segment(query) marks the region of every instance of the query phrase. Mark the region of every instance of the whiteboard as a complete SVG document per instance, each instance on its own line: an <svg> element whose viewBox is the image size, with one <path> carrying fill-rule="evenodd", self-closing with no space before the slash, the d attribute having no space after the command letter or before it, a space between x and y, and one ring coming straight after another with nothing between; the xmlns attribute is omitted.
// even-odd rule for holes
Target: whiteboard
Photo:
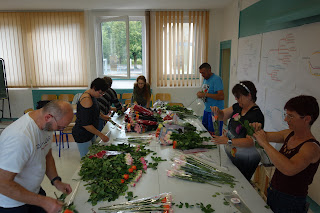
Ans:
<svg viewBox="0 0 320 213"><path fill-rule="evenodd" d="M238 59L237 76L240 81L243 80L249 80L255 83L259 82L258 81L258 74L260 58L261 42L261 34L257 35L255 35L241 38L239 39L238 50Z"/></svg>
<svg viewBox="0 0 320 213"><path fill-rule="evenodd" d="M297 45L297 35L300 29L298 28L292 28L288 29L276 31L263 34L262 45L260 68L260 77L259 81L265 85L266 87L278 89L282 91L286 90L290 92L295 88L295 77L298 72L298 68L299 48Z"/></svg>
<svg viewBox="0 0 320 213"><path fill-rule="evenodd" d="M265 118L265 131L278 131L289 128L284 120L284 106L287 101L293 97L303 94L313 96L320 101L320 44L319 40L320 30L320 22L297 27L269 32L262 34L239 38L238 55L237 76L239 80L249 80L253 82L257 89L257 103L264 114ZM320 119L319 117L312 128L313 133L318 140L320 140L320 132L315 130L320 126Z"/></svg>
<svg viewBox="0 0 320 213"><path fill-rule="evenodd" d="M300 52L299 63L299 67L298 72L295 79L296 83L296 88L303 94L308 94L320 99L320 44L319 40L320 34L320 23L313 23L315 24L310 24L300 27L301 30L297 33L297 44L299 47Z"/></svg>

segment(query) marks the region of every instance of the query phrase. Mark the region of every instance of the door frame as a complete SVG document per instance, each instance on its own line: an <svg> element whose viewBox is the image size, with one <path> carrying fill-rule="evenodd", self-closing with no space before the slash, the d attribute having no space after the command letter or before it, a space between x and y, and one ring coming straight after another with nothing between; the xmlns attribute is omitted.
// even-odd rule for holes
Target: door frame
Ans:
<svg viewBox="0 0 320 213"><path fill-rule="evenodd" d="M230 49L230 53L229 70L229 76L228 83L229 81L228 96L226 100L225 98L225 102L227 99L227 106L229 102L229 98L230 82L230 74L231 74L230 72L231 68L230 64L231 60L231 40L226 40L228 41L224 41L220 42L220 51L219 68L219 75L221 78L222 74L222 51L225 49Z"/></svg>

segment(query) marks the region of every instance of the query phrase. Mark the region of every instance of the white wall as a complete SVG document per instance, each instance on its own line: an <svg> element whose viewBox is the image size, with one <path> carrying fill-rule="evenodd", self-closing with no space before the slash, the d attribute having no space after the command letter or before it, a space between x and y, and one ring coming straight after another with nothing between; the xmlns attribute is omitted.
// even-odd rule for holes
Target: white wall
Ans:
<svg viewBox="0 0 320 213"><path fill-rule="evenodd" d="M12 118L16 118L20 117L24 114L24 110L28 109L29 108L33 108L32 90L29 88L10 88L8 89L10 104ZM10 114L9 113L8 105L8 101L4 99L4 118L9 118ZM2 105L1 108L2 110Z"/></svg>

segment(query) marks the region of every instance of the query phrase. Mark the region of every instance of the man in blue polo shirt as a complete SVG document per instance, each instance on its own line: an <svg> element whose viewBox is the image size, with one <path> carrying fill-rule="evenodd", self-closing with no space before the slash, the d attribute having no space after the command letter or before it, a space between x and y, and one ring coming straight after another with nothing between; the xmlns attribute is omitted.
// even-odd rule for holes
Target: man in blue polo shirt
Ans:
<svg viewBox="0 0 320 213"><path fill-rule="evenodd" d="M215 132L214 131L212 119L210 106L217 106L220 110L224 108L224 99L223 84L222 79L218 76L211 72L211 66L207 63L203 63L199 68L200 73L204 79L203 81L202 90L197 93L198 98L199 98L203 99L205 106L202 122L202 123L207 130L211 133ZM223 122L220 122L220 126L222 126L221 123Z"/></svg>

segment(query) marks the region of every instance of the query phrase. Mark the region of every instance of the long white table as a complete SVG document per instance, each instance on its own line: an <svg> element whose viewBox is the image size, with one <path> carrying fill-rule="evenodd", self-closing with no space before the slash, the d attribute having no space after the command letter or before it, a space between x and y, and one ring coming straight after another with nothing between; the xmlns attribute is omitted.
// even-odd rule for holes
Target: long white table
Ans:
<svg viewBox="0 0 320 213"><path fill-rule="evenodd" d="M204 184L186 181L175 178L171 178L167 177L167 172L170 168L172 163L170 160L176 151L170 147L160 146L157 142L153 141L146 147L158 153L157 156L168 160L159 163L157 170L149 169L145 173L135 187L129 186L128 191L132 191L134 195L139 197L136 199L157 195L166 192L171 192L175 203L179 204L180 202L185 203L194 204L202 202L204 205L211 204L215 212L231 213L236 212L240 212L232 204L228 205L224 205L224 197L222 193L231 192L235 189L240 197L253 213L260 212L258 213L273 212L266 208L266 204L257 192L234 165L231 162L224 151L223 146L221 146L221 163L222 167L227 167L229 171L224 171L234 176L237 182L234 188L232 188L228 185L224 185L220 187L213 186L208 184ZM110 202L100 202L94 207L88 202L89 194L84 186L85 182L81 181L77 192L75 196L74 202L80 213L87 213L92 212L92 208L96 213L104 211L98 211L99 207L115 204L127 201L124 196L119 197L116 201ZM124 138L130 136L137 136L137 133L125 133L124 130L120 131L108 122L103 130L103 134L111 131L111 142L116 138ZM173 211L177 213L201 212L200 208L195 207L191 208L179 208L174 206ZM218 149L214 149L203 154L215 161L219 166L219 153ZM119 124L123 124L123 117L118 117L115 115L112 119ZM78 171L74 174L73 179L79 179ZM145 158L152 161L150 155ZM215 197L211 196L217 193L221 193ZM202 126L201 121L195 121L200 125ZM147 135L148 133L143 134Z"/></svg>

